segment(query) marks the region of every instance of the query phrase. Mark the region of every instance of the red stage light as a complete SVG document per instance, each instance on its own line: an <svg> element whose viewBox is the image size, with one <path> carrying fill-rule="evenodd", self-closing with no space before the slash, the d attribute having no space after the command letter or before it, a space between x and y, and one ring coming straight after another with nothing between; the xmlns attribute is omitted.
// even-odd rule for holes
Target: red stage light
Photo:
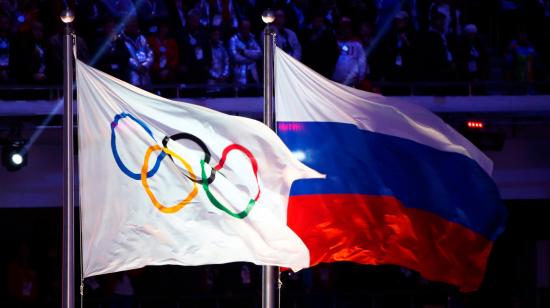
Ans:
<svg viewBox="0 0 550 308"><path fill-rule="evenodd" d="M479 121L468 121L467 123L467 127L469 128L476 129L480 129L484 128L484 123Z"/></svg>

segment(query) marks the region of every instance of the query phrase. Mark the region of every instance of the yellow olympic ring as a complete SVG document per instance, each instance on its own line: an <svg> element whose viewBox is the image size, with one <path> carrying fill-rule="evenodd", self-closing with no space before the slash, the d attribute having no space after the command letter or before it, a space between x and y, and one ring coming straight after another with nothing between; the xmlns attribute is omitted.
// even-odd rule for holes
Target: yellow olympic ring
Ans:
<svg viewBox="0 0 550 308"><path fill-rule="evenodd" d="M155 206L163 213L176 213L192 200L196 196L198 192L197 184L193 180L193 189L184 200L173 206L169 207L162 205L156 198L151 190L147 181L148 165L149 159L152 152L161 150L167 154L178 159L182 163L189 173L189 176L194 180L196 180L196 177L192 170L192 168L187 161L172 151L166 148L163 148L158 145L153 145L148 148L145 157L143 166L141 172L141 182L144 187L146 192Z"/></svg>

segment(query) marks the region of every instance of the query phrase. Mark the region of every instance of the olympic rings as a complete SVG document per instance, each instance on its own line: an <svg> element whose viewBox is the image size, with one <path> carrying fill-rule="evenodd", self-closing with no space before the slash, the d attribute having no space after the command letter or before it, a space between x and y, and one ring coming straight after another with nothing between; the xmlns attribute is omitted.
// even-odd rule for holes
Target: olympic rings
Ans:
<svg viewBox="0 0 550 308"><path fill-rule="evenodd" d="M179 133L168 137L166 136L162 141L163 147L167 147L168 140L170 139L175 141L182 139L186 139L190 140L194 142L203 150L204 154L204 162L208 164L210 160L211 156L210 152L207 147L205 143L200 139L192 134L186 133ZM210 177L208 179L208 184L211 184L215 178L215 174L216 170L212 169ZM193 182L201 184L204 181L201 179L197 180L188 176L189 175L183 174ZM170 159L173 158L169 155Z"/></svg>
<svg viewBox="0 0 550 308"><path fill-rule="evenodd" d="M220 160L217 165L212 168L210 176L206 178L205 164L209 164L211 158L211 154L205 143L199 138L189 133L182 132L171 136L172 137L165 136L162 141L162 147L159 145L153 145L148 148L145 155L143 164L140 173L133 173L123 163L118 153L116 145L116 134L115 130L120 120L127 117L135 122L143 128L148 135L155 139L151 130L145 123L128 113L123 112L115 116L111 126L111 147L116 164L124 174L135 180L140 180L147 194L155 207L164 213L176 213L193 200L198 193L198 188L197 184L201 184L210 202L217 208L231 216L240 219L247 217L255 205L260 196L260 187L257 174L258 172L258 164L254 156L248 149L241 145L237 144L232 144L226 147L223 151ZM215 180L216 172L223 168L227 159L228 154L234 150L242 152L250 161L258 189L256 196L250 199L245 209L240 212L233 212L216 199L210 190L209 186ZM150 189L147 179L155 175L159 168L161 162L168 155L173 162L174 157L181 162L188 173L184 176L193 182L193 189L184 199L175 205L171 206L166 206L160 203ZM168 148L168 143L169 139L175 140L186 139L194 142L204 151L204 158L200 160L201 170L201 179L198 180L190 164L180 156ZM156 160L153 168L149 170L149 163L150 155L155 151L161 151Z"/></svg>
<svg viewBox="0 0 550 308"><path fill-rule="evenodd" d="M152 132L146 124L132 115L128 113L123 112L115 116L113 121L111 124L111 147L115 161L118 166L125 174L131 178L136 180L140 180L142 174L132 172L125 166L120 157L117 150L116 141L116 135L115 130L120 120L127 117L135 122L143 128L147 133L150 136L154 139ZM158 157L152 169L147 173L147 178L152 176L158 171L161 162L166 155L163 151Z"/></svg>
<svg viewBox="0 0 550 308"><path fill-rule="evenodd" d="M144 188L153 203L161 212L166 213L174 213L180 210L187 204L197 195L198 191L197 185L193 181L193 189L184 200L175 205L171 207L167 207L158 202L152 191L151 191L147 181L147 177L148 163L150 156L153 151L157 151L161 150L169 155L173 156L181 162L185 167L189 173L191 178L194 179L196 178L189 163L181 157L172 151L166 148L162 148L158 145L154 145L149 147L145 155L144 162L141 173L141 181Z"/></svg>

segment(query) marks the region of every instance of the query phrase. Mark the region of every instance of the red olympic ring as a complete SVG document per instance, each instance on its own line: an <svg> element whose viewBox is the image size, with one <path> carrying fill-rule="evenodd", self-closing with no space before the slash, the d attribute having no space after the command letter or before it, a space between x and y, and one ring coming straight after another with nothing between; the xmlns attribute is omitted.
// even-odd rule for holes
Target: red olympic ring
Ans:
<svg viewBox="0 0 550 308"><path fill-rule="evenodd" d="M217 165L213 167L216 171L218 171L223 168L228 154L233 150L240 151L247 156L251 163L254 175L258 189L258 191L253 201L257 201L260 195L260 187L257 174L258 172L258 164L255 158L251 152L246 148L238 144L231 144L224 149L220 160Z"/></svg>

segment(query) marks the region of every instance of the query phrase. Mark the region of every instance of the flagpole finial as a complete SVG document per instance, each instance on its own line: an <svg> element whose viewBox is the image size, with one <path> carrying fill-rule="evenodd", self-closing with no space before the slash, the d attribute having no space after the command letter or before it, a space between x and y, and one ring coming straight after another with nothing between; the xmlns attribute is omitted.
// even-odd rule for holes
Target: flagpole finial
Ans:
<svg viewBox="0 0 550 308"><path fill-rule="evenodd" d="M262 14L262 21L268 25L274 22L275 18L274 12L270 9L266 9Z"/></svg>
<svg viewBox="0 0 550 308"><path fill-rule="evenodd" d="M71 10L67 8L61 12L60 17L63 23L68 24L73 22L75 18L74 14L73 14L72 10Z"/></svg>

